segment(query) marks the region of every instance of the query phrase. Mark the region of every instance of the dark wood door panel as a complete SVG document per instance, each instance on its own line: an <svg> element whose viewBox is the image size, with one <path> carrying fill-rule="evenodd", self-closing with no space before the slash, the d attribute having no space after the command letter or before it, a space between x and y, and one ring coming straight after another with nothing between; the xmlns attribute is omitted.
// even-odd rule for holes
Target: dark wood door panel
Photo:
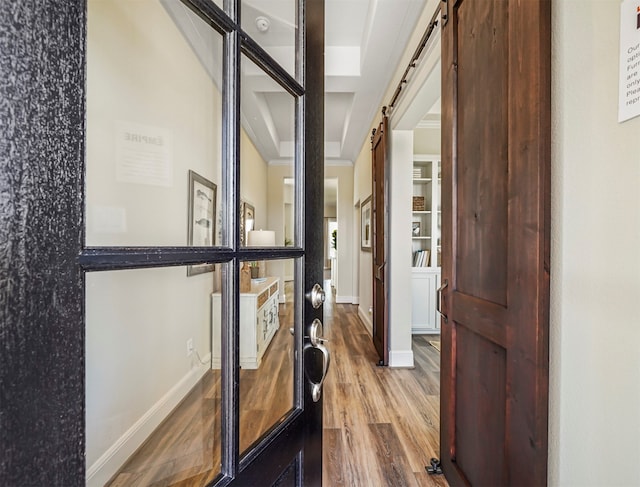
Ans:
<svg viewBox="0 0 640 487"><path fill-rule="evenodd" d="M455 462L471 485L501 486L508 484L505 466L505 452L506 383L506 367L507 354L504 348L456 323L457 350L456 371L456 404L455 425L457 433L454 453Z"/></svg>
<svg viewBox="0 0 640 487"><path fill-rule="evenodd" d="M503 347L507 347L507 331L508 311L506 308L500 305L458 292L453 292L452 299L452 306L456 311L456 322L465 326L472 331L482 336Z"/></svg>
<svg viewBox="0 0 640 487"><path fill-rule="evenodd" d="M457 198L459 202L457 216L458 234L457 255L458 269L455 289L502 305L507 305L507 220L508 168L508 65L508 27L504 0L482 1L460 1L456 18L458 71L457 75L458 97L458 161Z"/></svg>
<svg viewBox="0 0 640 487"><path fill-rule="evenodd" d="M443 282L448 282L442 297L443 313L449 317L442 330L441 449L443 467L451 485L545 485L547 460L549 254L550 202L550 0L457 0L446 3L447 22L443 27L443 106L442 128Z"/></svg>

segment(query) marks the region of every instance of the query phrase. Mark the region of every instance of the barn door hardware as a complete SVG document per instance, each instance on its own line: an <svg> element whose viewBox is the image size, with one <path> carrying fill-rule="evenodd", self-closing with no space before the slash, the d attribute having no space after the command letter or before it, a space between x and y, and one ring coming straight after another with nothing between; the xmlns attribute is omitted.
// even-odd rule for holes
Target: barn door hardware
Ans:
<svg viewBox="0 0 640 487"><path fill-rule="evenodd" d="M448 22L448 0L440 0L442 1L441 10L441 27L444 28Z"/></svg>

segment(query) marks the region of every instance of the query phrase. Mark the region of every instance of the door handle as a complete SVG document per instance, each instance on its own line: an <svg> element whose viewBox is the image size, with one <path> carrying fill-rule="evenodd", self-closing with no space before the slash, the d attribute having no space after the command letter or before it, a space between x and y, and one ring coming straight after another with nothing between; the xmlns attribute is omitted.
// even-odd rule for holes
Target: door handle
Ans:
<svg viewBox="0 0 640 487"><path fill-rule="evenodd" d="M385 280L384 279L384 268L386 264L386 261L379 266L376 267L375 278L381 281Z"/></svg>
<svg viewBox="0 0 640 487"><path fill-rule="evenodd" d="M437 292L437 297L436 310L442 317L445 323L449 322L448 321L448 316L441 311L442 292L448 285L448 281L446 278L438 289Z"/></svg>
<svg viewBox="0 0 640 487"><path fill-rule="evenodd" d="M323 356L323 361L322 374L320 380L317 382L311 381L312 402L318 402L321 396L323 384L326 378L330 362L330 354L328 349L323 344L329 340L327 340L321 337L322 331L322 322L318 319L314 319L311 325L309 338L310 342L310 347L319 350Z"/></svg>

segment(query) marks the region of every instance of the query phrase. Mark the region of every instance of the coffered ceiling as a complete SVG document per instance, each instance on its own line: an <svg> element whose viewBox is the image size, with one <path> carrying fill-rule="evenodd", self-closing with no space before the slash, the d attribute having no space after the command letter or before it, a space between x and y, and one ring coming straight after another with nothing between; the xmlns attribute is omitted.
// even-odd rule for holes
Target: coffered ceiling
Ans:
<svg viewBox="0 0 640 487"><path fill-rule="evenodd" d="M352 164L368 135L372 121L409 40L426 0L326 0L325 37L325 157L327 164ZM270 91L262 78L266 76L254 70L250 76L248 72L243 75L243 96L257 101L244 115L243 124L266 161L273 162L291 157L293 128L290 103L285 93ZM294 71L294 14L292 1L266 0L244 0L242 10L243 28L292 74Z"/></svg>
<svg viewBox="0 0 640 487"><path fill-rule="evenodd" d="M408 42L427 0L326 0L325 35L325 158L326 164L353 164L368 135L378 108L405 50L414 50L416 46L407 46ZM294 143L294 107L292 97L248 60L243 60L241 76L242 122L245 130L265 160L270 163L284 162L292 159ZM242 28L290 73L295 74L295 0L242 0ZM189 21L190 13L167 7L197 52L213 40L216 33L201 31ZM213 76L221 71L212 58L199 51L200 59ZM191 24L189 29L183 28L187 23Z"/></svg>

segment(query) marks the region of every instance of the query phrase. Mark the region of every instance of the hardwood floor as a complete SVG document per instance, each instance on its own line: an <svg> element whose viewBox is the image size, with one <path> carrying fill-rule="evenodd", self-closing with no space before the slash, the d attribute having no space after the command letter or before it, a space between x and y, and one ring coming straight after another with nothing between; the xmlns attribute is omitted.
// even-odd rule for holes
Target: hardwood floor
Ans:
<svg viewBox="0 0 640 487"><path fill-rule="evenodd" d="M221 470L221 384L219 370L212 369L208 371L200 381L177 407L130 458L107 485L111 487L147 486L162 487L174 486L187 487L201 487L214 479ZM291 409L293 404L293 338L289 332L289 327L293 326L293 305L290 293L286 303L279 306L280 326L263 357L260 367L255 370L241 369L240 374L240 450L245 451Z"/></svg>
<svg viewBox="0 0 640 487"><path fill-rule="evenodd" d="M439 457L439 353L428 342L433 336L414 336L415 369L392 369L374 365L377 361L371 338L358 318L356 306L336 304L329 298L325 304L324 336L329 339L332 361L324 391L324 414L323 485L327 487L342 486L361 487L447 486L444 476L431 477L424 471L431 457ZM108 485L115 486L203 486L220 472L220 383L218 370L211 370L129 460ZM241 370L241 419L241 450L245 449L289 410L292 400L291 336L288 330L291 322L293 305L280 305L280 327L266 353L258 370ZM256 403L255 397L266 398L262 403Z"/></svg>
<svg viewBox="0 0 640 487"><path fill-rule="evenodd" d="M358 317L356 306L331 303L327 302L325 310L325 329L332 355L332 362L324 393L324 412L323 485L327 487L348 486L448 486L443 476L429 476L424 469L432 457L439 457L439 352L427 342L439 337L427 336L414 336L413 342L415 361L415 369L394 369L376 366L377 356L371 338Z"/></svg>

